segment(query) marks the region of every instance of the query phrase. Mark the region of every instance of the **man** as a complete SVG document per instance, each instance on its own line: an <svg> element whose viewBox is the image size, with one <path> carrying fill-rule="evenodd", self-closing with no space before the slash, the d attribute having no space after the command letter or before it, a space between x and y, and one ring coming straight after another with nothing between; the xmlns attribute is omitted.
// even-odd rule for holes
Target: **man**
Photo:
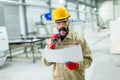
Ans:
<svg viewBox="0 0 120 80"><path fill-rule="evenodd" d="M91 52L86 41L83 37L79 37L75 34L70 31L69 28L70 23L69 19L70 15L68 11L64 8L58 8L54 10L52 18L55 22L57 27L58 33L59 34L54 34L49 40L49 42L48 42L46 47L49 49L59 49L68 47L77 45L81 45L83 57L83 61L75 62L69 62L69 61L65 63L48 62L43 56L42 60L44 63L44 64L48 66L53 65L53 79L56 80L85 80L85 69L89 67L90 67L90 66L92 62Z"/></svg>

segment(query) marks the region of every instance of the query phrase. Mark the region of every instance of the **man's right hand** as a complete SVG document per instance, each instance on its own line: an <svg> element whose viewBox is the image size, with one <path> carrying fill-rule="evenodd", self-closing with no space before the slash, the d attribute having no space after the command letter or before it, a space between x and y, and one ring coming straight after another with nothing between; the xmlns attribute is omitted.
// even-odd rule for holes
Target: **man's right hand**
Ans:
<svg viewBox="0 0 120 80"><path fill-rule="evenodd" d="M55 44L56 46L57 41L59 38L59 34L54 34L54 35L50 37L50 43L49 41L48 45L50 49L55 49Z"/></svg>

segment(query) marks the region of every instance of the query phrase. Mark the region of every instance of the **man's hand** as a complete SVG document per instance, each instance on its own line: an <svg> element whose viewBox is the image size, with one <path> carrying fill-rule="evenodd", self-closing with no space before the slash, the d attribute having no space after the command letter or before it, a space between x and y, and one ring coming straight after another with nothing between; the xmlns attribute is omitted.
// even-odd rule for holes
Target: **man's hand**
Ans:
<svg viewBox="0 0 120 80"><path fill-rule="evenodd" d="M79 64L75 62L71 62L69 61L65 63L66 67L70 70L74 70L78 68L79 66Z"/></svg>
<svg viewBox="0 0 120 80"><path fill-rule="evenodd" d="M59 40L59 35L58 34L54 34L52 37L51 35L50 42L48 45L50 49L55 49L55 43L56 45L58 38Z"/></svg>

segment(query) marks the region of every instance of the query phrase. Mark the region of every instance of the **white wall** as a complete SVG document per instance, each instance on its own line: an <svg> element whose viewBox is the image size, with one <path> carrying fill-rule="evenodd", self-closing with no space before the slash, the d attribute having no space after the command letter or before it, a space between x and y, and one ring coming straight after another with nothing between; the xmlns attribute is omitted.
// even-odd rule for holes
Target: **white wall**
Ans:
<svg viewBox="0 0 120 80"><path fill-rule="evenodd" d="M107 1L101 4L99 4L100 6L99 6L99 19L100 19L101 24L106 24L108 27L109 21L113 20L114 18L117 19L117 18L120 18L120 9L119 9L120 8L120 1L118 0L115 1L115 4L114 4L115 6L113 6L113 1ZM116 9L114 10L114 8ZM114 10L114 11L113 10ZM115 11L115 12L114 12Z"/></svg>
<svg viewBox="0 0 120 80"><path fill-rule="evenodd" d="M28 26L28 30L29 32L33 32L37 31L37 27L36 24L35 26L36 22L40 22L40 15L44 14L50 11L49 10L48 8L36 7L31 6L27 6L27 16ZM48 5L46 1L38 0L26 0L26 3L31 4L40 5L48 7Z"/></svg>
<svg viewBox="0 0 120 80"><path fill-rule="evenodd" d="M102 4L101 5L99 8L99 17L101 18L101 22L103 22L103 24L109 23L107 22L113 19L113 2L112 1L108 1L106 2L105 2Z"/></svg>

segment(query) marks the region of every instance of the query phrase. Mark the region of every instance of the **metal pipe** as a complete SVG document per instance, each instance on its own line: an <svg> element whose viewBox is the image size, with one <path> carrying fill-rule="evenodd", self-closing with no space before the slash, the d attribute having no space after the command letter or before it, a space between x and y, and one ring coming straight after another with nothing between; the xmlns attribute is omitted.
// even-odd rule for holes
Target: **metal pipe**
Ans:
<svg viewBox="0 0 120 80"><path fill-rule="evenodd" d="M0 3L5 4L18 5L30 6L39 7L47 8L51 8L52 7L43 6L32 4L25 3L13 1L10 1L0 0Z"/></svg>
<svg viewBox="0 0 120 80"><path fill-rule="evenodd" d="M25 3L13 1L10 1L0 0L0 3L5 4L18 5L31 6L37 7L46 8L55 9L57 7L52 7L48 6L47 8L47 6L43 6L32 4ZM71 10L69 8L69 11L73 11L85 13L91 13L89 12L83 11ZM96 14L98 13L93 13Z"/></svg>
<svg viewBox="0 0 120 80"><path fill-rule="evenodd" d="M115 1L113 0L113 19L114 21L116 17L115 16Z"/></svg>
<svg viewBox="0 0 120 80"><path fill-rule="evenodd" d="M25 35L28 35L29 34L28 27L27 14L26 6L22 6L23 8L23 15L24 13L23 17L24 15L24 19L25 31ZM22 0L22 3L25 3L25 0Z"/></svg>

